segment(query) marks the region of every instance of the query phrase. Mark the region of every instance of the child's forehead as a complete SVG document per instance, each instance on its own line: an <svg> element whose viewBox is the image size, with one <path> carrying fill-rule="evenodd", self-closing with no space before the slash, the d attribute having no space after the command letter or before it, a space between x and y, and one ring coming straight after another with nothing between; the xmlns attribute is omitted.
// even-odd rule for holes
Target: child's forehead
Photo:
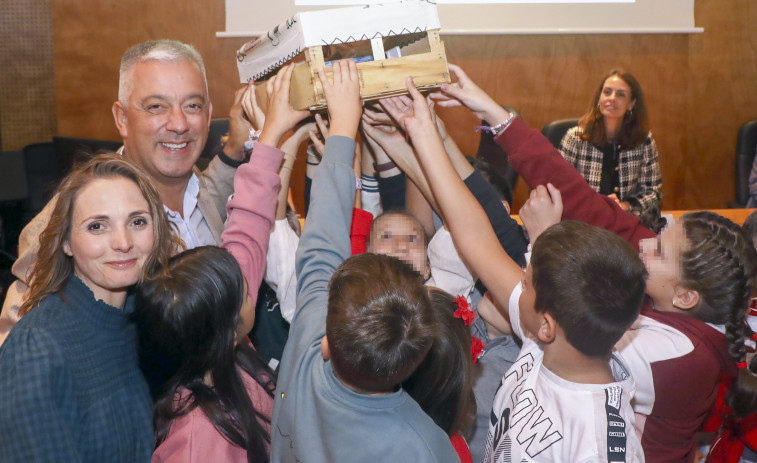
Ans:
<svg viewBox="0 0 757 463"><path fill-rule="evenodd" d="M410 229L417 234L421 234L422 231L418 223L413 219L403 214L397 214L392 213L388 214L385 214L376 219L373 224L373 230L384 230L389 228Z"/></svg>

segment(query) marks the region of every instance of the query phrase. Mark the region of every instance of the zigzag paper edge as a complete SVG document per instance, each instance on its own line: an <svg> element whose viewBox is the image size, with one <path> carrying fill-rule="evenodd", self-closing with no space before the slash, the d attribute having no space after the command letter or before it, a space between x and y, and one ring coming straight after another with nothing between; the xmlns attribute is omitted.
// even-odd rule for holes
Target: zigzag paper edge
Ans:
<svg viewBox="0 0 757 463"><path fill-rule="evenodd" d="M261 78L266 76L272 73L283 66L289 61L293 59L302 52L301 48L299 46L295 51L290 54L283 57L281 59L270 65L263 70L253 75L248 81L253 80L255 81L262 80Z"/></svg>

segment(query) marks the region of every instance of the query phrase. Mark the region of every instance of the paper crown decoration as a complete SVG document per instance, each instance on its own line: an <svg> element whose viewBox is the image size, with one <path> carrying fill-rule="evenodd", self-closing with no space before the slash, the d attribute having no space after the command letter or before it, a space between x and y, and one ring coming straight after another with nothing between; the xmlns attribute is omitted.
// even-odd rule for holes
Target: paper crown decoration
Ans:
<svg viewBox="0 0 757 463"><path fill-rule="evenodd" d="M257 39L247 43L237 51L237 62L241 82L262 82L273 76L281 67L291 61L296 63L292 78L290 100L295 109L322 109L326 104L317 74L318 69L325 67L329 76L331 62L340 59L352 59L357 60L361 83L361 96L366 101L406 92L405 79L410 74L418 88L433 88L450 81L444 48L439 36L440 25L436 5L426 0L406 0L391 3L303 12L296 14ZM263 96L263 86L258 87L259 96Z"/></svg>

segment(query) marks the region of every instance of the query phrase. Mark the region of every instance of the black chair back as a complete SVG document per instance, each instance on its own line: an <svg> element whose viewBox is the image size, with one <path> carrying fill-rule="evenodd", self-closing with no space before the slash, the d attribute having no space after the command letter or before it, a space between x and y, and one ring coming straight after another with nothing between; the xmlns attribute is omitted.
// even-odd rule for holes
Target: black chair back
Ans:
<svg viewBox="0 0 757 463"><path fill-rule="evenodd" d="M115 152L123 145L123 141L111 141L73 137L55 136L53 138L54 149L58 158L60 174L64 175L69 172L75 164L86 161L95 154L99 154L105 152Z"/></svg>
<svg viewBox="0 0 757 463"><path fill-rule="evenodd" d="M578 125L579 118L568 118L564 119L561 119L549 122L542 127L542 133L550 142L555 148L559 149L562 139L568 130Z"/></svg>
<svg viewBox="0 0 757 463"><path fill-rule="evenodd" d="M52 196L62 175L52 141L28 145L23 148L28 194L26 210L27 221L34 217L38 212L42 210Z"/></svg>
<svg viewBox="0 0 757 463"><path fill-rule="evenodd" d="M750 197L749 190L749 178L752 168L757 148L757 118L744 123L740 128L738 132L737 139L735 163L735 204L730 203L727 205L741 208L745 207Z"/></svg>
<svg viewBox="0 0 757 463"><path fill-rule="evenodd" d="M26 198L28 194L28 189L26 181L26 171L23 150L7 151L0 152L0 183L0 202L19 200Z"/></svg>

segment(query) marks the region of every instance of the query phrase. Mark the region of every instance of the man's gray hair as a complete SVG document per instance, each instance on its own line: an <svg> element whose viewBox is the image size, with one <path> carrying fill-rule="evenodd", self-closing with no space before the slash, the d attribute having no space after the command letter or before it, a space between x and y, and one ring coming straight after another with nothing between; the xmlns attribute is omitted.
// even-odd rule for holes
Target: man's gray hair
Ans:
<svg viewBox="0 0 757 463"><path fill-rule="evenodd" d="M119 74L119 84L118 101L126 108L129 97L133 89L132 70L136 64L146 61L153 60L165 62L172 62L185 60L194 63L201 72L205 86L206 94L208 90L206 72L202 58L198 51L191 45L174 40L161 39L144 42L133 46L126 50L122 56Z"/></svg>

